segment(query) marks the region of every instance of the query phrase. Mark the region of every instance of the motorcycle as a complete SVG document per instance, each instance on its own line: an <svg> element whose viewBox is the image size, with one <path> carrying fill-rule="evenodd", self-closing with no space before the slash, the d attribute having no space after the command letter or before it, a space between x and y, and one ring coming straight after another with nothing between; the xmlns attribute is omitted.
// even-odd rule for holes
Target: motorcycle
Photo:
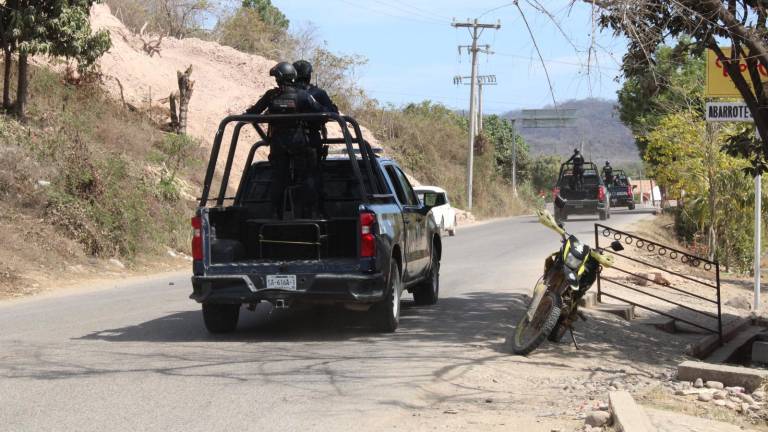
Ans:
<svg viewBox="0 0 768 432"><path fill-rule="evenodd" d="M537 215L540 223L554 231L561 236L562 246L559 251L549 256L545 261L544 272L534 288L531 302L511 336L511 346L514 353L520 355L526 355L532 352L546 339L555 342L560 342L567 331L571 332L571 337L578 350L578 345L573 334L573 323L580 318L586 322L586 318L578 308L579 301L593 285L602 269L612 267L614 263L613 257L583 243L576 237L566 231L563 224L558 222L547 210L538 210ZM611 249L618 252L624 249L620 241L614 241L611 245ZM565 207L565 200L558 196L555 205L559 208Z"/></svg>

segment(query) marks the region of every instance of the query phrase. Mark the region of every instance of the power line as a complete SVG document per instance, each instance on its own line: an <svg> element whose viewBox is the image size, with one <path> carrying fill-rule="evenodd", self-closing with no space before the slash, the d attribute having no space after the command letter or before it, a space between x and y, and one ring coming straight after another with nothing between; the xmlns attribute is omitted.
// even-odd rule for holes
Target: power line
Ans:
<svg viewBox="0 0 768 432"><path fill-rule="evenodd" d="M369 6L357 3L347 0L336 0L345 4L379 14L382 14L390 17L422 24L439 25L443 25L443 22L433 21L429 21L413 17L394 14L390 11L380 9L375 9Z"/></svg>

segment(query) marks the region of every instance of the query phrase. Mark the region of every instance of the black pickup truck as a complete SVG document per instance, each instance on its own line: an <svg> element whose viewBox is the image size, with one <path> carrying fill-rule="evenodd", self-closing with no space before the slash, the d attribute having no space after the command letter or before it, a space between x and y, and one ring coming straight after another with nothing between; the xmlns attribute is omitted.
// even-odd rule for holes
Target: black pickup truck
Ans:
<svg viewBox="0 0 768 432"><path fill-rule="evenodd" d="M584 171L580 184L573 172L573 163L565 163L561 165L557 183L553 191L553 198L561 197L566 204L561 208L555 208L555 218L559 221L566 221L570 215L591 215L598 214L601 221L610 218L610 195L595 164L591 162L586 162L583 167Z"/></svg>
<svg viewBox="0 0 768 432"><path fill-rule="evenodd" d="M630 210L635 210L634 193L633 188L626 173L623 170L619 169L617 170L613 170L611 182L607 184L610 196L610 204L612 208L622 207L626 207ZM602 176L605 180L605 173L603 169Z"/></svg>
<svg viewBox="0 0 768 432"><path fill-rule="evenodd" d="M368 311L377 330L391 332L398 328L401 296L405 290L412 292L417 304L429 305L437 303L439 291L439 273L442 247L439 229L428 207L421 204L403 172L393 160L377 156L363 137L358 123L352 118L329 113L311 114L230 116L222 121L214 141L199 206L193 219L193 292L190 297L200 303L206 328L214 334L235 331L243 304L252 310L259 302L268 301L276 308L287 308L301 304L341 305L351 310ZM268 161L253 161L256 150L270 144L262 125L287 120L310 122L333 122L340 126L344 138L324 139L324 145L344 145L344 155L325 159L320 164L322 217L311 219L293 218L288 210L280 219L275 219L270 197L272 167ZM234 197L226 196L241 129L246 125L255 127L262 140L252 146ZM230 124L235 124L223 173L217 175L219 153L225 131ZM208 198L215 177L221 180L218 197Z"/></svg>

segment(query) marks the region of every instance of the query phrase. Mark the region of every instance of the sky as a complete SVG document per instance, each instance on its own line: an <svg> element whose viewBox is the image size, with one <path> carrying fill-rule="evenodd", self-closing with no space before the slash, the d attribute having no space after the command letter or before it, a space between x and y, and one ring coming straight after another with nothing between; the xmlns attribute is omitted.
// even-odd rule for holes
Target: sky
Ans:
<svg viewBox="0 0 768 432"><path fill-rule="evenodd" d="M290 18L293 28L300 28L310 22L316 26L320 39L326 41L331 50L338 53L363 55L370 61L356 72L366 92L381 102L398 106L415 101L432 100L456 109L469 109L469 85L454 86L453 77L458 75L467 76L471 71L471 59L465 51L460 56L457 46L471 44L471 38L467 29L454 29L450 22L477 18L486 23L501 23L501 30L486 30L480 40L480 44L490 44L493 55L480 54L478 61L480 75L497 75L498 85L484 87L484 109L486 113L499 113L522 108L538 108L554 103L544 71L520 13L510 0L271 0ZM550 75L556 101L594 97L614 100L619 84L615 81L622 56L626 49L626 41L596 30L593 58L590 69L586 67L592 31L591 6L579 2L570 10L568 0L520 0L520 4L538 44ZM544 13L537 9L538 3L553 14L561 29Z"/></svg>

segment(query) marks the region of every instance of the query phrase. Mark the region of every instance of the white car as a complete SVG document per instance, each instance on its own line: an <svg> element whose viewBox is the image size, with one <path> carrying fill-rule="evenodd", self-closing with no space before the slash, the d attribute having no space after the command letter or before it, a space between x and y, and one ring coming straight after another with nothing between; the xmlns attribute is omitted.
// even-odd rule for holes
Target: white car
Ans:
<svg viewBox="0 0 768 432"><path fill-rule="evenodd" d="M421 202L432 207L431 211L437 224L440 228L441 232L447 231L450 236L454 236L456 231L457 223L455 210L450 204L447 193L444 189L433 186L419 186L414 188Z"/></svg>

